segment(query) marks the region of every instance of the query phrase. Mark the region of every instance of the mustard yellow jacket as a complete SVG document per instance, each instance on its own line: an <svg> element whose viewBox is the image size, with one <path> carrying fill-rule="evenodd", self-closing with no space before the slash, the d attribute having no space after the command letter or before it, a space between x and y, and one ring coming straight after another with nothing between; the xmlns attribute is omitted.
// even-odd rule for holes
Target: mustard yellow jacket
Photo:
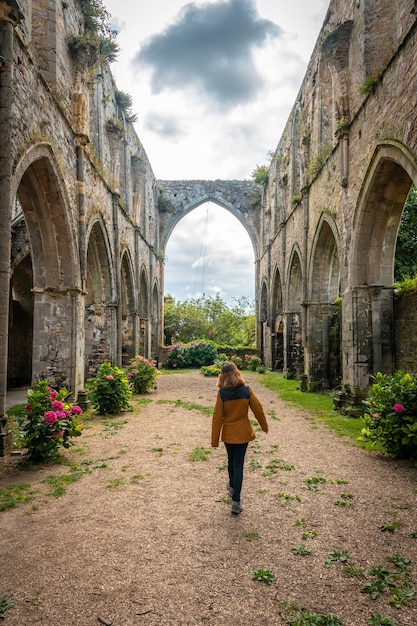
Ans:
<svg viewBox="0 0 417 626"><path fill-rule="evenodd" d="M250 407L262 429L266 434L268 431L268 426L262 406L255 394L249 386L244 385L239 387L231 387L223 388L218 391L212 418L212 447L218 447L220 435L221 432L221 440L226 443L245 443L255 439L255 434L249 420L248 413Z"/></svg>

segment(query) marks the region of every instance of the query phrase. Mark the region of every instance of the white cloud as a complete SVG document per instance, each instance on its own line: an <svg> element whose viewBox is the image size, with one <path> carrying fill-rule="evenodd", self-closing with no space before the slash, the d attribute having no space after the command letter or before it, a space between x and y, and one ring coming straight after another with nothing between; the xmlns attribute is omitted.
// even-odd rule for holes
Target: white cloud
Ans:
<svg viewBox="0 0 417 626"><path fill-rule="evenodd" d="M256 166L268 163L267 153L275 150L301 84L305 71L330 0L193 0L154 0L147 4L130 0L104 0L119 31L118 41L121 48L118 62L112 67L118 88L131 94L134 110L138 115L137 130L158 179L247 179ZM220 258L220 270L215 263L205 262L204 294L219 292L225 299L237 294L254 296L253 249L241 247L242 237L222 236L238 221L223 209L220 215L221 227L208 246L204 256ZM179 223L168 243L165 291L180 300L198 293L193 263L202 255L195 243L201 240L202 221L194 233L190 234L188 218L199 214L197 209Z"/></svg>

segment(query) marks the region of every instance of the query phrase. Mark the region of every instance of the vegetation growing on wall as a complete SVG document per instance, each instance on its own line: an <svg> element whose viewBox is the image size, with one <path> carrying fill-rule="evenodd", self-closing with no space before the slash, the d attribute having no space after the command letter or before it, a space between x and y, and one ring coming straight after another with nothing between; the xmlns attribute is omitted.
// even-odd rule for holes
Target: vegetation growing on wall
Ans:
<svg viewBox="0 0 417 626"><path fill-rule="evenodd" d="M102 0L82 0L80 2L83 15L83 22L80 27L80 32L69 40L70 49L74 55L85 53L90 57L90 64L93 65L105 60L110 63L116 60L119 51L119 47L116 41L116 32L111 28L110 17L103 4Z"/></svg>
<svg viewBox="0 0 417 626"><path fill-rule="evenodd" d="M268 183L269 174L269 170L268 166L264 165L260 166L258 164L251 174L251 177L254 183L257 184L264 186Z"/></svg>

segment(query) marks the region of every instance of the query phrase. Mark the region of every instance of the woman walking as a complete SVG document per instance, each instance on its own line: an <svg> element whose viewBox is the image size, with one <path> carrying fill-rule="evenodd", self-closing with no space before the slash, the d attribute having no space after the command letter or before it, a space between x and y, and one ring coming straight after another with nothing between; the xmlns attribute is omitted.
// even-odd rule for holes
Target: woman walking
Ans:
<svg viewBox="0 0 417 626"><path fill-rule="evenodd" d="M252 389L246 385L242 375L234 363L226 362L223 366L217 382L218 391L212 419L212 447L218 447L220 436L226 447L228 458L228 467L229 481L227 488L232 498L232 514L237 515L243 511L240 500L243 476L244 459L249 442L256 438L248 416L249 406L262 429L267 434L268 426L262 406Z"/></svg>

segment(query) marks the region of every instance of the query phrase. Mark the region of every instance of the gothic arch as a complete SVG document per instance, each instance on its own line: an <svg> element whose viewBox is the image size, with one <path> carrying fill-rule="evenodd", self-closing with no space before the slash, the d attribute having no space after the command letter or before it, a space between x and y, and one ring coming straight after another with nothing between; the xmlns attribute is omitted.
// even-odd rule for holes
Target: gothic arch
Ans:
<svg viewBox="0 0 417 626"><path fill-rule="evenodd" d="M297 246L294 246L290 259L288 272L287 291L287 305L285 329L285 337L286 365L287 375L291 376L303 374L304 370L303 343L303 317L302 313L303 291L303 279L301 259Z"/></svg>
<svg viewBox="0 0 417 626"><path fill-rule="evenodd" d="M335 224L327 218L322 216L319 223L314 241L311 261L310 290L310 300L313 302L330 303L340 296L340 266L338 244L338 236Z"/></svg>
<svg viewBox="0 0 417 626"><path fill-rule="evenodd" d="M73 228L71 222L71 214L70 205L63 179L50 146L46 144L40 144L30 149L16 167L15 184L13 196L18 198L24 216L29 237L34 273L34 288L58 289L64 287L74 287L79 284L79 266Z"/></svg>
<svg viewBox="0 0 417 626"><path fill-rule="evenodd" d="M308 329L308 334L306 343L307 367L307 374L310 381L318 381L322 387L326 388L330 386L334 387L340 380L341 375L340 348L341 341L340 320L341 308L338 299L340 295L340 268L337 231L335 225L322 215L316 234L311 259L310 296L306 309L306 325Z"/></svg>
<svg viewBox="0 0 417 626"><path fill-rule="evenodd" d="M208 202L213 203L228 211L237 218L249 235L257 259L260 252L260 188L249 181L191 181L158 181L160 191L159 206L160 227L159 232L159 244L163 253L173 230L180 220L197 207Z"/></svg>
<svg viewBox="0 0 417 626"><path fill-rule="evenodd" d="M265 353L265 348L267 345L268 335L268 290L267 285L264 279L261 284L260 292L259 305L259 325L260 347L262 357L264 362L267 361L267 356Z"/></svg>
<svg viewBox="0 0 417 626"><path fill-rule="evenodd" d="M392 286L395 251L397 233L405 202L413 181L417 181L417 158L402 144L393 141L380 144L376 149L364 180L358 202L354 223L355 238L353 244L353 258L351 282L352 286L374 284Z"/></svg>
<svg viewBox="0 0 417 626"><path fill-rule="evenodd" d="M10 344L9 361L9 380L16 379L13 373L14 366L19 358L25 360L25 379L30 378L48 377L52 384L58 384L74 387L78 375L76 350L71 351L71 365L63 365L64 353L68 352L68 341L60 331L64 325L73 347L77 340L79 319L75 312L74 301L80 298L80 281L77 243L72 225L71 207L61 173L51 148L46 144L40 144L31 148L18 163L12 185L12 193L15 200L12 230L12 257L19 246L19 237L22 238L22 253L15 256L12 263L13 273L11 280L11 301L9 327L11 335L20 339Z"/></svg>
<svg viewBox="0 0 417 626"><path fill-rule="evenodd" d="M114 294L114 271L112 263L111 252L108 238L101 216L97 216L91 222L87 233L86 284L85 309L85 346L86 368L85 374L87 378L95 374L100 364L105 361L116 362L117 358L116 354L117 336L116 338L117 316Z"/></svg>
<svg viewBox="0 0 417 626"><path fill-rule="evenodd" d="M126 366L131 358L135 357L136 323L136 302L134 284L134 276L132 260L127 250L122 254L121 267L121 287L120 291L121 297L121 332L122 338L121 342L122 350L122 365Z"/></svg>
<svg viewBox="0 0 417 626"><path fill-rule="evenodd" d="M149 354L150 341L149 334L151 326L150 325L150 313L149 290L149 278L145 267L142 267L140 274L139 287L139 311L140 325L139 348L140 354L148 358Z"/></svg>
<svg viewBox="0 0 417 626"><path fill-rule="evenodd" d="M156 281L155 281L152 292L152 323L151 346L151 353L153 357L158 353L159 349L160 341L160 317L159 313L160 309L160 290L158 285Z"/></svg>
<svg viewBox="0 0 417 626"><path fill-rule="evenodd" d="M271 366L275 369L282 371L284 366L284 315L283 292L280 272L277 266L275 270L272 287L271 316L272 331L271 353L272 351Z"/></svg>
<svg viewBox="0 0 417 626"><path fill-rule="evenodd" d="M369 375L378 372L391 373L395 367L393 349L394 320L393 315L393 284L395 252L397 233L405 202L413 181L417 181L417 159L404 145L394 141L387 141L377 146L364 180L358 201L353 230L356 235L353 242L352 257L352 269L349 286L343 297L343 310L353 321L350 333L345 330L344 342L351 347L350 351L344 349L355 380L360 388L366 388L369 383Z"/></svg>

